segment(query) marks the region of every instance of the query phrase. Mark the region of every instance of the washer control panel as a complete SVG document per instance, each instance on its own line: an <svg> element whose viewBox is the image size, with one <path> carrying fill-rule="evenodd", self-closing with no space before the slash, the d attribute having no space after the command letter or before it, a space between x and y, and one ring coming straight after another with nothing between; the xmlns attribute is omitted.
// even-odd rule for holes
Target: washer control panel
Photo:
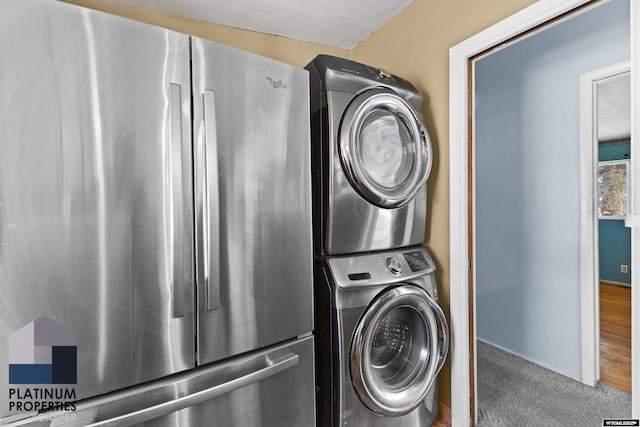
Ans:
<svg viewBox="0 0 640 427"><path fill-rule="evenodd" d="M400 275L402 272L402 266L401 261L397 258L393 256L391 256L386 259L386 266L388 270L392 273L396 275ZM416 270L411 270L414 271Z"/></svg>
<svg viewBox="0 0 640 427"><path fill-rule="evenodd" d="M371 286L400 282L432 274L436 269L435 264L427 250L423 246L383 252L333 257L326 259L337 285L346 288L352 287Z"/></svg>

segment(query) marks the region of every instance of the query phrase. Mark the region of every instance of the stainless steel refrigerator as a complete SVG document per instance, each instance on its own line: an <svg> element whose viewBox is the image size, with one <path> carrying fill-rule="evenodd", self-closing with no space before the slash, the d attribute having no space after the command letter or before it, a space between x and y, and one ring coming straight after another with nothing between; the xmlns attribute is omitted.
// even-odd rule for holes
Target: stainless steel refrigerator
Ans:
<svg viewBox="0 0 640 427"><path fill-rule="evenodd" d="M269 59L187 35L55 1L25 0L0 3L0 418L0 425L62 425L253 426L314 425L314 407L308 78L305 71ZM36 388L55 392L37 395Z"/></svg>

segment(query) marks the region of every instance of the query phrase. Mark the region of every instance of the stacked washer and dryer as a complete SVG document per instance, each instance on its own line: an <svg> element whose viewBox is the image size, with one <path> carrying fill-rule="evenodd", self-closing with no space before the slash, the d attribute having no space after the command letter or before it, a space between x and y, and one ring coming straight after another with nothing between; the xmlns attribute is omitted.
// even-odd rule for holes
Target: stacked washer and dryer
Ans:
<svg viewBox="0 0 640 427"><path fill-rule="evenodd" d="M423 98L409 82L373 67L336 57L319 55L305 68L310 71L313 195L317 424L321 426L429 426L437 416L438 389L437 378L448 352L448 326L438 303L434 261L422 244L425 233L427 205L426 182L432 162L431 143L421 120Z"/></svg>

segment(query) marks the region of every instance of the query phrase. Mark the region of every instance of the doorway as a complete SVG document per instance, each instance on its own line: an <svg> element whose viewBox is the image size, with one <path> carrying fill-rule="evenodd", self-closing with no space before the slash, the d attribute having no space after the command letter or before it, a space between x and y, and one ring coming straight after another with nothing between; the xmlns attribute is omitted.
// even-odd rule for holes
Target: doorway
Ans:
<svg viewBox="0 0 640 427"><path fill-rule="evenodd" d="M469 103L469 90L475 79L473 57L504 42L512 43L514 38L529 30L535 33L551 20L561 21L568 18L565 14L579 7L589 8L594 6L594 2L576 1L548 2L539 2L506 20L451 49L450 54L450 87L451 113L450 118L451 164L451 319L453 336L452 373L452 419L455 425L472 425L475 411L475 352L474 345L476 330L475 291L475 275L473 255L478 252L474 249L475 240L468 241L466 236L475 237L476 223L475 208L468 210L468 190L476 191L468 167L473 161L473 133L467 129L468 120L473 118L474 106ZM632 11L633 16L639 15Z"/></svg>
<svg viewBox="0 0 640 427"><path fill-rule="evenodd" d="M580 196L579 77L583 72L627 59L630 51L628 29L629 4L624 0L615 0L591 9L499 50L474 59L474 109L473 164L475 237L474 271L475 275L476 338L581 382L581 331L580 327L581 299L580 229L578 221L582 201Z"/></svg>
<svg viewBox="0 0 640 427"><path fill-rule="evenodd" d="M598 380L627 392L631 392L631 318L631 230L624 225L624 219L627 213L631 183L629 179L631 120L630 93L630 63L626 61L584 73L580 79L580 111L581 195L582 200L580 216L581 228L581 277L582 381L592 386Z"/></svg>

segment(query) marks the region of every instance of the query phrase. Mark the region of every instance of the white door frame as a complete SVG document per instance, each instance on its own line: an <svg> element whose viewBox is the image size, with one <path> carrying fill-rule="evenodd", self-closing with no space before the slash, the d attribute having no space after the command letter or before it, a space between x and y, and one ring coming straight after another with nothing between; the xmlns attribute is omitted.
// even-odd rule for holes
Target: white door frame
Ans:
<svg viewBox="0 0 640 427"><path fill-rule="evenodd" d="M632 261L640 259L640 144L638 138L640 138L640 6L637 1L631 0L631 130L631 147L630 151L631 161L631 215L627 216L626 226L631 227L632 259L631 289L632 299L632 325L640 325L640 271L638 263ZM640 328L632 328L632 410L634 418L640 418Z"/></svg>
<svg viewBox="0 0 640 427"><path fill-rule="evenodd" d="M450 317L451 339L451 403L452 425L465 427L472 424L471 415L470 349L469 342L470 334L475 337L476 331L469 328L469 287L468 206L468 118L468 77L468 62L470 58L505 42L584 4L590 0L540 0L530 6L451 48L449 52L449 109L450 173ZM632 138L640 129L640 112L636 110L640 104L640 85L634 71L640 68L640 9L635 0L631 0L632 88ZM640 390L640 335L637 328L632 331L632 390ZM640 268L632 268L632 281L636 286L632 286L632 324L640 323L640 288ZM640 255L640 229L636 228L632 234L632 259ZM632 212L640 213L640 185L635 185L632 200ZM640 148L633 149L638 144L632 144L632 161L639 166L630 169L640 171ZM632 397L634 417L638 417L640 409L640 392L635 392ZM637 173L632 174L632 182L638 181ZM477 360L473 354L473 364Z"/></svg>
<svg viewBox="0 0 640 427"><path fill-rule="evenodd" d="M599 286L598 243L597 189L596 184L598 152L597 129L597 83L630 73L630 60L584 73L580 77L580 303L581 325L581 381L587 385L594 386L600 377L599 360Z"/></svg>

